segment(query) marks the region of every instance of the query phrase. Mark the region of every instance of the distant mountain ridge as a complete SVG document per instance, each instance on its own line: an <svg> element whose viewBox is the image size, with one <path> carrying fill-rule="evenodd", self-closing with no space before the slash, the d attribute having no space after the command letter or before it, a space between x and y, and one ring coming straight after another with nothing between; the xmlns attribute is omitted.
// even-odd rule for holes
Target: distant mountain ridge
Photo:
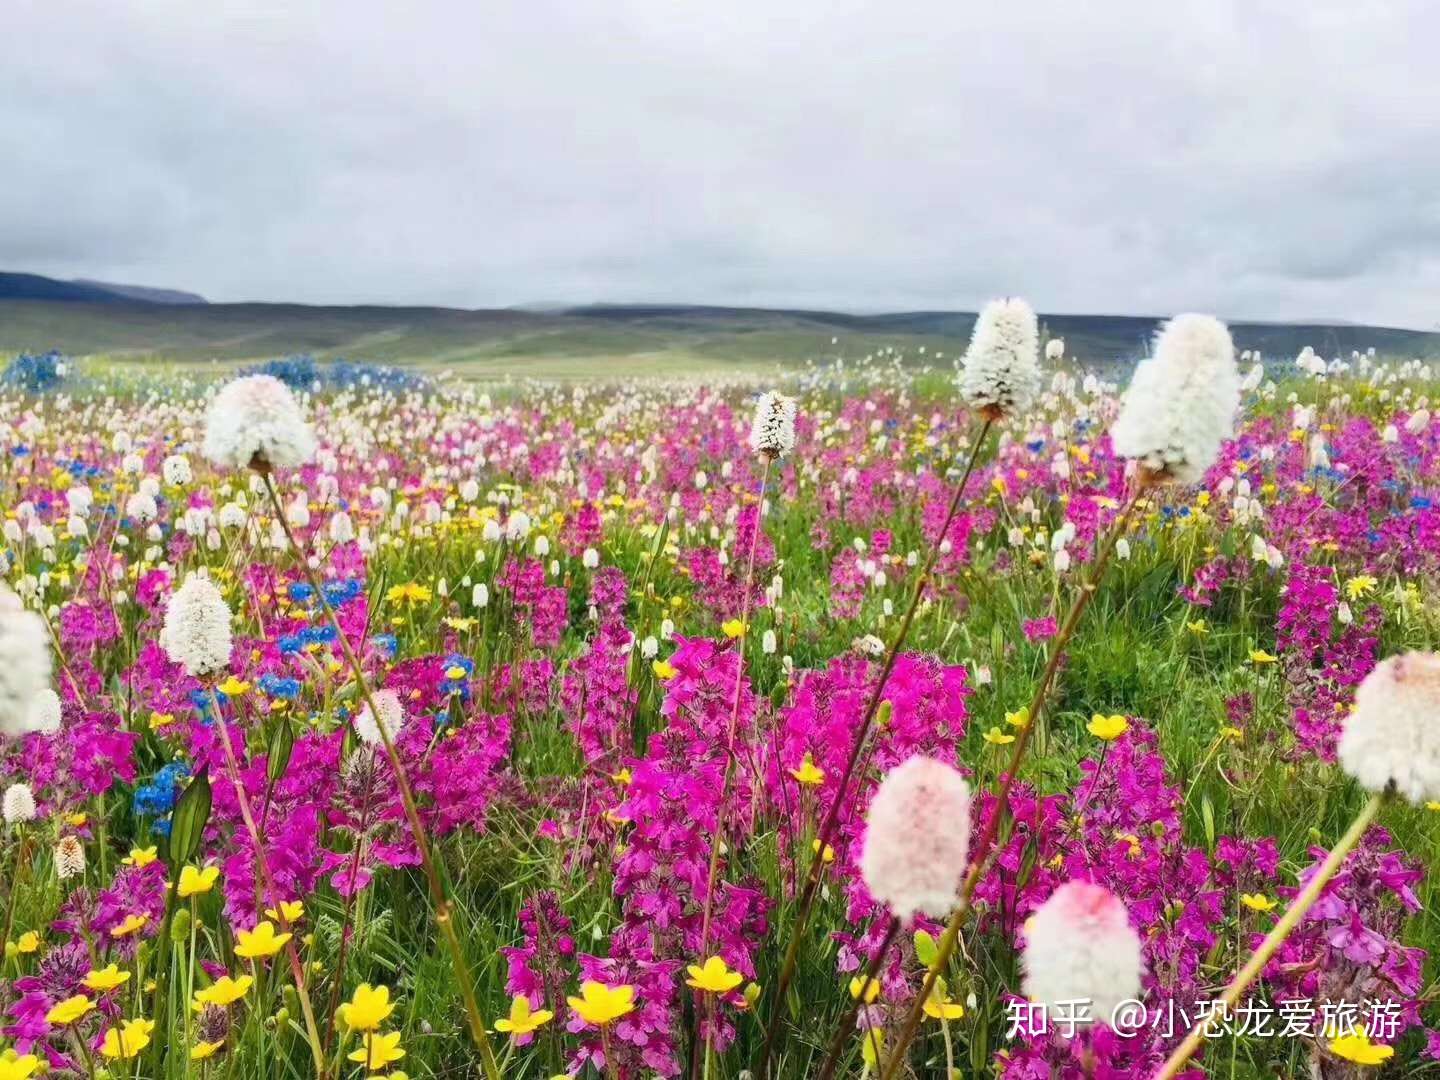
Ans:
<svg viewBox="0 0 1440 1080"><path fill-rule="evenodd" d="M178 290L111 283L87 279L65 281L32 274L0 271L0 300L11 299L104 303L140 302L169 305L203 305L209 303L204 297L194 293Z"/></svg>
<svg viewBox="0 0 1440 1080"><path fill-rule="evenodd" d="M0 355L56 349L74 356L108 355L183 361L255 361L300 353L388 363L487 364L523 370L525 360L561 361L565 370L600 371L605 363L656 370L694 370L696 365L743 363L794 366L842 358L852 362L892 346L914 361L948 368L965 349L975 316L973 312L929 311L858 314L820 310L672 304L539 305L481 310L418 306L207 303L196 294L84 281L64 282L28 274L0 273ZM1237 349L1261 351L1270 361L1290 361L1308 344L1328 359L1371 347L1388 357L1440 359L1440 333L1349 323L1230 322ZM1047 336L1065 338L1067 355L1096 368L1124 367L1145 354L1161 319L1149 316L1054 314L1040 316Z"/></svg>

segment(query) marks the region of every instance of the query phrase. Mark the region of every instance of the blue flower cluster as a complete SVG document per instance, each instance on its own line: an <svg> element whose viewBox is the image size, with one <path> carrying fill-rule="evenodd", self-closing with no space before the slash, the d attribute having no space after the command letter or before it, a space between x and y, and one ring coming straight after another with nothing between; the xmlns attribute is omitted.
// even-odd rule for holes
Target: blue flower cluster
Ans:
<svg viewBox="0 0 1440 1080"><path fill-rule="evenodd" d="M339 607L359 597L363 592L363 586L358 577L339 581L326 582L322 587L325 599L332 608ZM314 597L314 590L308 583L296 582L289 585L287 592L291 601L297 603L309 603Z"/></svg>
<svg viewBox="0 0 1440 1080"><path fill-rule="evenodd" d="M272 674L267 674L260 677L258 684L260 691L273 698L280 698L286 700L293 700L298 697L302 687L301 681L294 678L277 676Z"/></svg>
<svg viewBox="0 0 1440 1080"><path fill-rule="evenodd" d="M168 818L182 789L182 781L192 773L187 763L176 761L163 766L148 783L136 788L133 798L133 810L139 816L157 818L152 827L152 832L168 837L171 823Z"/></svg>
<svg viewBox="0 0 1440 1080"><path fill-rule="evenodd" d="M452 654L445 657L445 677L440 686L441 692L447 694L459 694L464 701L468 701L470 693L469 681L474 671L474 661L460 654ZM464 673L458 677L452 677L451 671L459 671Z"/></svg>
<svg viewBox="0 0 1440 1080"><path fill-rule="evenodd" d="M296 390L310 390L318 385L344 389L352 389L362 387L400 391L423 389L429 384L425 376L399 368L338 358L323 365L307 353L271 360L247 369L245 373L271 375Z"/></svg>
<svg viewBox="0 0 1440 1080"><path fill-rule="evenodd" d="M279 637L278 644L282 654L291 655L301 652L313 645L317 646L334 642L338 639L338 632L330 624L321 626L308 627L296 633Z"/></svg>
<svg viewBox="0 0 1440 1080"><path fill-rule="evenodd" d="M0 374L0 385L17 388L34 393L44 393L61 385L66 378L67 362L60 353L53 351L41 355L21 354L12 359Z"/></svg>

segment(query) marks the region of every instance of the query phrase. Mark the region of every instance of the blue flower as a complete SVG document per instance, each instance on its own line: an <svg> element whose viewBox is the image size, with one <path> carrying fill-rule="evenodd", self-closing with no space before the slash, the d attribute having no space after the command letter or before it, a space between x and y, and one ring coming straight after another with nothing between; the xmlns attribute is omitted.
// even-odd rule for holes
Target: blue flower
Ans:
<svg viewBox="0 0 1440 1080"><path fill-rule="evenodd" d="M302 684L298 679L267 674L258 679L258 685L262 692L272 697L293 700L298 696L302 688Z"/></svg>
<svg viewBox="0 0 1440 1080"><path fill-rule="evenodd" d="M314 595L314 590L309 584L302 582L296 582L290 584L288 588L288 594L291 601L297 603L304 603L309 601Z"/></svg>

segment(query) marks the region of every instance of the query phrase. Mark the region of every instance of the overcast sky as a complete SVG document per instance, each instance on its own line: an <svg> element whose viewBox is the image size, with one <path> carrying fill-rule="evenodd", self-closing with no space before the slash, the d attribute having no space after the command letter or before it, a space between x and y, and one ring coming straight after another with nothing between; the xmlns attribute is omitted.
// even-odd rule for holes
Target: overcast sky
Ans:
<svg viewBox="0 0 1440 1080"><path fill-rule="evenodd" d="M781 0L453 0L197 3L192 0L3 0L0 99L0 268L194 289L214 300L424 303L486 308L535 301L643 300L817 306L855 310L970 309L994 294L1021 293L1045 311L1164 314L1197 308L1239 318L1332 318L1434 328L1440 321L1440 7L1433 0L1076 2Z"/></svg>

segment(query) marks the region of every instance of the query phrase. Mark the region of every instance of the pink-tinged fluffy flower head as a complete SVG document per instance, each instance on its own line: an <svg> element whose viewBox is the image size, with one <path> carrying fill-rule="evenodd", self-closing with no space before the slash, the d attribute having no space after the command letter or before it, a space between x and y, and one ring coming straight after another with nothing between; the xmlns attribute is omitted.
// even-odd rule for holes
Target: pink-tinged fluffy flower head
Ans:
<svg viewBox="0 0 1440 1080"><path fill-rule="evenodd" d="M39 729L37 722L42 720L35 707L40 694L49 688L51 662L47 629L39 615L24 608L14 593L0 584L0 735L17 736Z"/></svg>
<svg viewBox="0 0 1440 1080"><path fill-rule="evenodd" d="M1091 1020L1108 1021L1119 1003L1138 998L1141 989L1142 955L1140 938L1131 925L1125 904L1106 888L1084 881L1071 881L1060 885L1025 924L1025 950L1022 958L1024 994L1033 1002L1045 1005L1052 1014L1059 1012L1061 1002L1087 1002Z"/></svg>
<svg viewBox="0 0 1440 1080"><path fill-rule="evenodd" d="M960 393L968 403L995 417L1017 413L1028 407L1039 389L1040 375L1038 360L1039 337L1037 317L1032 307L1022 298L1011 297L989 301L978 315L963 362L959 385Z"/></svg>
<svg viewBox="0 0 1440 1080"><path fill-rule="evenodd" d="M1362 786L1372 791L1381 791L1393 782L1398 793L1416 804L1440 799L1440 654L1413 652L1384 659L1367 675L1356 691L1355 707L1346 720L1338 745L1339 762Z"/></svg>
<svg viewBox="0 0 1440 1080"><path fill-rule="evenodd" d="M398 695L393 690L383 689L375 692L372 696L379 715L378 720L367 702L355 718L354 724L357 736L367 745L374 746L382 744L381 724L385 733L393 743L404 723L405 714L403 705Z"/></svg>
<svg viewBox="0 0 1440 1080"><path fill-rule="evenodd" d="M1153 354L1137 366L1110 435L1115 453L1138 461L1152 478L1172 479L1186 484L1198 482L1217 458L1222 441L1232 436L1241 387L1231 336L1225 324L1209 315L1187 314L1170 319L1156 337Z"/></svg>
<svg viewBox="0 0 1440 1080"><path fill-rule="evenodd" d="M193 677L203 677L217 674L228 665L232 647L231 612L219 590L209 579L192 573L170 599L166 607L159 642L171 661L180 665Z"/></svg>
<svg viewBox="0 0 1440 1080"><path fill-rule="evenodd" d="M956 769L937 759L916 755L890 771L882 781L870 804L859 864L863 880L872 897L888 905L894 915L908 922L919 912L938 919L945 916L954 905L967 866L970 831L970 788Z"/></svg>
<svg viewBox="0 0 1440 1080"><path fill-rule="evenodd" d="M315 438L292 392L278 379L265 375L251 375L235 379L222 388L211 403L206 418L203 453L218 466L238 469L293 468L305 464L315 455Z"/></svg>

